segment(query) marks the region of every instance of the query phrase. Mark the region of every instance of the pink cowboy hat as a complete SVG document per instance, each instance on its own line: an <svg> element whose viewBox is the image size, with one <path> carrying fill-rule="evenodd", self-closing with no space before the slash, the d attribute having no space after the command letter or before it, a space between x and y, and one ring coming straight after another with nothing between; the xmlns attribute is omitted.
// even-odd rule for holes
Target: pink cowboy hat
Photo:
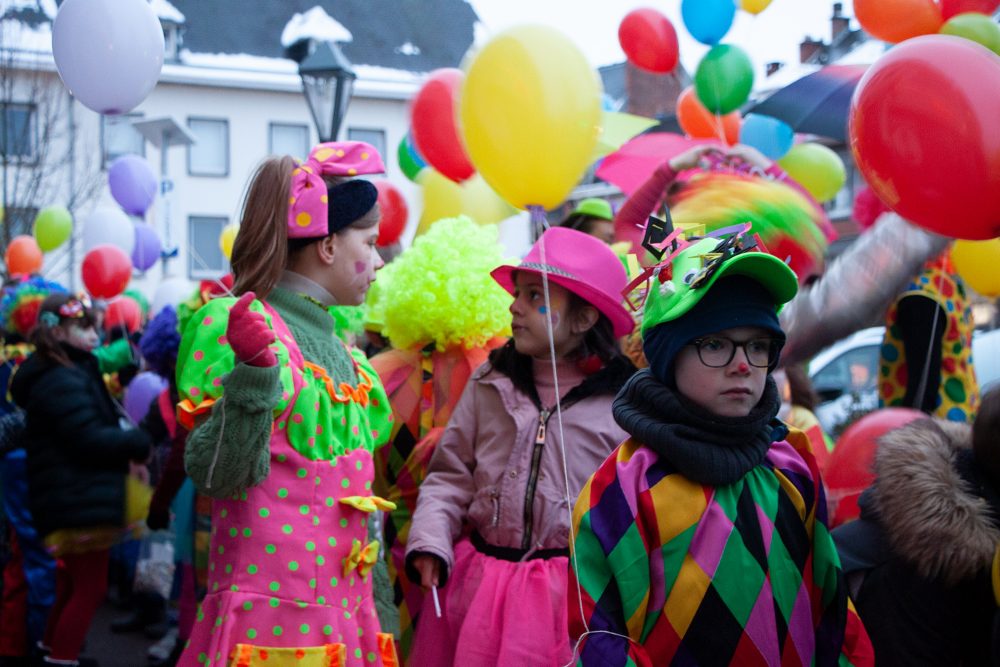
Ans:
<svg viewBox="0 0 1000 667"><path fill-rule="evenodd" d="M544 232L518 266L502 265L491 272L492 277L506 290L513 294L515 288L513 275L515 271L524 271L539 274L546 271L549 280L565 288L591 304L611 320L615 337L622 337L634 329L634 320L623 304L621 293L627 284L627 277L622 263L608 245L596 238L576 230L562 227L553 227ZM543 264L541 250L544 243L545 260Z"/></svg>

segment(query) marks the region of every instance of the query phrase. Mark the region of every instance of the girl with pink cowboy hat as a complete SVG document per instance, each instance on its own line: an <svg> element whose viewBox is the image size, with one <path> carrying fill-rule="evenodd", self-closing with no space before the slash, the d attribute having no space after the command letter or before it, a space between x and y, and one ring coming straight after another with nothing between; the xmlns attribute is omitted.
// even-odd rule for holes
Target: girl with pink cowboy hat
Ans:
<svg viewBox="0 0 1000 667"><path fill-rule="evenodd" d="M551 665L567 663L571 655L567 625L568 539L572 504L587 478L625 436L610 414L614 395L635 370L619 349L617 339L632 331L634 321L622 303L621 293L628 279L615 253L600 240L570 228L548 229L518 266L502 266L491 272L495 280L515 297L510 309L513 337L474 372L434 453L420 492L407 542L406 571L411 580L429 590L412 645L412 665Z"/></svg>

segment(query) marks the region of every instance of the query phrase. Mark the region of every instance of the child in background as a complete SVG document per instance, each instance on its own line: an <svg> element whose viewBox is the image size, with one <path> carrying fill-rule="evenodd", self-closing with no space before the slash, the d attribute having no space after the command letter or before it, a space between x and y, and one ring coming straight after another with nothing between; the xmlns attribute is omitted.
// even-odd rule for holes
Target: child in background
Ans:
<svg viewBox="0 0 1000 667"><path fill-rule="evenodd" d="M28 413L24 438L27 453L30 508L39 533L60 563L57 573L57 595L46 628L44 644L51 652L44 658L47 664L75 665L93 616L106 594L110 547L120 538L126 523L127 481L130 461L142 462L149 456L150 440L144 430L121 428L125 417L107 391L93 351L99 342L92 314L76 297L57 293L44 299L32 338L36 351L17 371L10 389L16 403Z"/></svg>
<svg viewBox="0 0 1000 667"><path fill-rule="evenodd" d="M826 503L818 469L806 438L775 420L781 401L770 373L776 367L784 337L776 311L796 294L796 276L781 260L754 250L750 237L734 235L722 240L707 238L683 248L661 267L648 290L642 330L649 367L635 374L613 403L615 420L632 436L600 467L581 492L574 515L575 547L569 602L572 635L580 638L582 665L833 665L844 656L854 664L871 664L871 647L849 601L843 575L826 523Z"/></svg>
<svg viewBox="0 0 1000 667"><path fill-rule="evenodd" d="M406 547L406 574L427 591L410 658L413 665L552 665L565 663L571 657L565 611L570 504L584 481L625 435L610 417L611 400L635 368L621 355L617 339L631 331L634 321L620 300L627 276L619 260L606 244L581 232L559 227L547 230L519 265L498 267L491 275L515 297L510 309L513 338L492 352L487 363L472 375L435 450L420 492ZM432 601L440 597L440 618Z"/></svg>

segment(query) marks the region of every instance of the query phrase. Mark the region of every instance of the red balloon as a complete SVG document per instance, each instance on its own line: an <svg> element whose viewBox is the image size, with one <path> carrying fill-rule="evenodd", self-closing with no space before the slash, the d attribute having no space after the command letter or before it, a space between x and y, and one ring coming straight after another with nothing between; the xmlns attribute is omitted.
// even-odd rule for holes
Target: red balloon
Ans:
<svg viewBox="0 0 1000 667"><path fill-rule="evenodd" d="M31 274L41 270L43 263L43 254L34 237L26 235L19 235L12 239L4 254L4 260L7 266L8 274Z"/></svg>
<svg viewBox="0 0 1000 667"><path fill-rule="evenodd" d="M877 196L903 217L928 230L950 237L977 240L992 239L1000 233L1000 58L980 45L955 36L935 35L913 38L891 49L868 70L857 87L852 102L849 127L851 146L856 163Z"/></svg>
<svg viewBox="0 0 1000 667"><path fill-rule="evenodd" d="M945 21L958 14L971 12L992 15L1000 5L1000 0L940 0L942 15Z"/></svg>
<svg viewBox="0 0 1000 667"><path fill-rule="evenodd" d="M104 328L108 331L118 328L123 328L130 333L138 331L141 325L141 306L133 299L126 295L109 303L104 317Z"/></svg>
<svg viewBox="0 0 1000 667"><path fill-rule="evenodd" d="M125 252L116 246L108 244L103 244L94 247L84 257L81 268L82 278L84 285L89 293L96 298L109 299L123 293L131 278L132 266L130 258Z"/></svg>
<svg viewBox="0 0 1000 667"><path fill-rule="evenodd" d="M400 190L386 180L375 181L378 192L378 203L381 215L379 234L376 243L378 247L388 246L398 241L405 228L408 217L408 210L405 199Z"/></svg>
<svg viewBox="0 0 1000 667"><path fill-rule="evenodd" d="M827 491L827 499L830 510L830 527L832 528L857 518L860 512L857 501L863 491L869 487L875 478L873 469L878 437L918 419L927 418L926 414L916 410L905 408L886 408L867 414L847 428L839 438L824 470L824 481Z"/></svg>
<svg viewBox="0 0 1000 667"><path fill-rule="evenodd" d="M439 172L455 182L461 182L471 177L476 172L466 152L457 124L457 105L464 74L460 69L445 68L434 71L418 92L411 107L411 133L413 141L420 155Z"/></svg>
<svg viewBox="0 0 1000 667"><path fill-rule="evenodd" d="M674 70L679 61L679 49L677 33L671 22L662 13L650 8L639 8L628 13L620 24L618 31L619 42L629 61L638 68L656 73L668 73Z"/></svg>
<svg viewBox="0 0 1000 667"><path fill-rule="evenodd" d="M705 107L698 98L693 86L690 86L681 92L677 100L676 111L678 122L682 130L691 137L698 138L711 138L733 145L738 144L742 118L739 111L734 111L728 114L722 115L714 114Z"/></svg>

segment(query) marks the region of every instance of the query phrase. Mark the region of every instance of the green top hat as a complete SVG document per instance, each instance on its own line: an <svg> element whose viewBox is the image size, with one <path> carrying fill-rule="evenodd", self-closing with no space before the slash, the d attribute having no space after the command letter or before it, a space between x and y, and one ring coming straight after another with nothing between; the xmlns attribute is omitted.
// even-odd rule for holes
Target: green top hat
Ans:
<svg viewBox="0 0 1000 667"><path fill-rule="evenodd" d="M713 238L701 239L683 249L670 263L670 278L661 282L657 279L653 280L646 299L641 329L643 335L657 325L675 320L691 310L721 277L736 275L744 275L760 283L774 299L776 312L796 295L798 285L796 275L784 262L767 253L751 250L747 236L735 235L721 239Z"/></svg>
<svg viewBox="0 0 1000 667"><path fill-rule="evenodd" d="M611 205L605 200L598 198L587 198L580 201L576 208L572 211L571 215L579 215L592 217L610 221L614 218Z"/></svg>

